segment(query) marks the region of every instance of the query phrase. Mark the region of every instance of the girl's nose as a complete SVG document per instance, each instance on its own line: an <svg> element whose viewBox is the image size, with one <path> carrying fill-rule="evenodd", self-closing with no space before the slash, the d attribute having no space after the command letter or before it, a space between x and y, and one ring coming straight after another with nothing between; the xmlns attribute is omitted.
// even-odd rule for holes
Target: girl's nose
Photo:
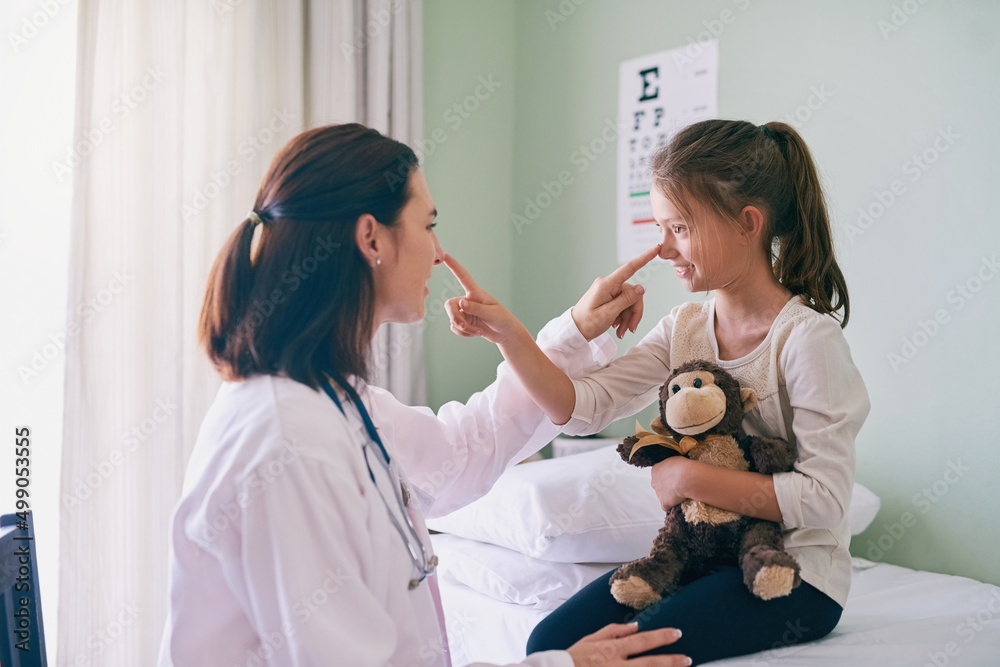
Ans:
<svg viewBox="0 0 1000 667"><path fill-rule="evenodd" d="M676 254L674 249L668 238L670 234L664 233L661 241L660 250L658 255L661 259L668 260Z"/></svg>

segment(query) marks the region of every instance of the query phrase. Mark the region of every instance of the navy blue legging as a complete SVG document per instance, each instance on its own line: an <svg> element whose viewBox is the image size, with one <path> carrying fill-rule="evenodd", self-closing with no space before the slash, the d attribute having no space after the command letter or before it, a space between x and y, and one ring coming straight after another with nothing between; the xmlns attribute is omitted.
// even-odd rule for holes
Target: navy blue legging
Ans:
<svg viewBox="0 0 1000 667"><path fill-rule="evenodd" d="M539 623L528 640L527 653L556 649L565 649L583 637L611 623L639 622L639 631L669 627L680 628L683 637L677 642L648 653L688 655L695 664L797 644L822 638L835 627L842 613L841 605L804 581L787 596L764 601L752 595L744 584L742 571L735 566L720 568L685 585L672 595L639 612L615 601L610 592L610 580L613 570L587 585Z"/></svg>

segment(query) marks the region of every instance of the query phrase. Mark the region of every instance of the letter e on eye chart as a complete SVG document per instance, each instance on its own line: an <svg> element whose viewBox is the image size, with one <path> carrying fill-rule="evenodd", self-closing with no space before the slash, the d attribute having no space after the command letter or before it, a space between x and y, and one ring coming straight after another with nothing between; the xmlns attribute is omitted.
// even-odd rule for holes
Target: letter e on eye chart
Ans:
<svg viewBox="0 0 1000 667"><path fill-rule="evenodd" d="M706 40L622 62L620 66L617 198L617 230L618 262L624 262L659 242L660 234L654 223L649 201L649 192L652 178L649 162L656 149L665 144L680 129L695 122L718 116L718 40Z"/></svg>

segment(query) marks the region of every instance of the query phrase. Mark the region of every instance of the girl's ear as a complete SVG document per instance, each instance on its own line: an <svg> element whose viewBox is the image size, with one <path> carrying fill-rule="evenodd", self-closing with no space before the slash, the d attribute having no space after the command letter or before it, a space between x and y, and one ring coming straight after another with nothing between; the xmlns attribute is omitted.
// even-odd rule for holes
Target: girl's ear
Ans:
<svg viewBox="0 0 1000 667"><path fill-rule="evenodd" d="M379 255L381 242L380 233L380 226L376 219L370 214L363 214L358 219L356 224L355 237L358 247L362 255L370 265L374 268Z"/></svg>
<svg viewBox="0 0 1000 667"><path fill-rule="evenodd" d="M763 230L764 222L764 217L759 208L750 205L743 208L740 215L740 222L748 241L757 242L760 238Z"/></svg>

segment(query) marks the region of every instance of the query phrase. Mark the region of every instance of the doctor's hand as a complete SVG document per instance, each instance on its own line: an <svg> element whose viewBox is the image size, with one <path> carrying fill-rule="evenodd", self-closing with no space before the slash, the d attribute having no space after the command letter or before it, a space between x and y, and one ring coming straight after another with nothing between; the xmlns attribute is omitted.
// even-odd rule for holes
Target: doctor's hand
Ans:
<svg viewBox="0 0 1000 667"><path fill-rule="evenodd" d="M584 637L567 649L574 662L575 667L615 667L619 666L640 667L685 667L691 664L690 658L682 655L661 655L640 657L629 659L629 656L641 653L676 642L681 634L679 630L668 628L639 632L637 623L631 624L610 624L598 631Z"/></svg>
<svg viewBox="0 0 1000 667"><path fill-rule="evenodd" d="M494 298L481 288L462 265L450 255L445 254L444 263L455 276L466 292L465 297L455 297L445 301L445 309L448 314L453 332L464 337L479 336L495 344L501 345L519 335L526 335L531 338L523 324Z"/></svg>
<svg viewBox="0 0 1000 667"><path fill-rule="evenodd" d="M617 335L620 340L627 330L634 332L642 317L644 288L640 285L633 285L626 282L641 268L650 262L659 252L660 246L658 245L629 261L608 276L597 278L589 289L572 309L571 314L581 333L589 342L613 326L617 329Z"/></svg>

